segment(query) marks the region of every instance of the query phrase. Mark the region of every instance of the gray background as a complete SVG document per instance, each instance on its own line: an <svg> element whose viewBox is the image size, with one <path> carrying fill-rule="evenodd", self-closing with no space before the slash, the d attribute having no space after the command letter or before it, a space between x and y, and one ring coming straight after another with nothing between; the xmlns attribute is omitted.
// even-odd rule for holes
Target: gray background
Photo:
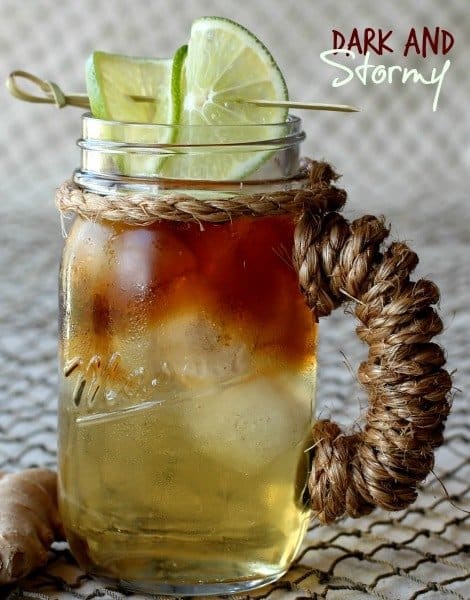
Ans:
<svg viewBox="0 0 470 600"><path fill-rule="evenodd" d="M138 55L171 56L177 47L187 41L192 20L198 16L214 14L233 18L252 30L271 50L286 78L292 99L354 103L364 109L362 114L302 113L308 137L304 152L331 160L344 175L344 183L351 192L351 205L383 210L385 192L392 207L401 208L417 201L417 194L441 193L462 184L463 172L470 164L468 106L470 83L468 72L470 26L467 0L418 0L334 2L330 0L298 0L292 3L279 0L258 0L251 2L240 0L109 0L103 3L96 0L23 0L1 0L0 59L4 76L14 68L21 68L57 82L65 91L84 91L84 61L93 49ZM37 185L50 198L54 186L71 172L78 162L73 143L79 134L79 109L70 108L59 111L52 107L22 104L7 97L5 90L2 95L1 125L2 165L7 175L6 185L23 191L17 196L44 208L48 201L37 197ZM397 81L392 85L362 85L356 78L345 86L333 89L330 81L340 72L320 61L319 54L332 46L331 28L346 32L367 26L395 30L390 41L395 53L370 57L373 64L398 65L419 68L427 78L434 66L440 70L446 57L452 63L443 83L438 111L431 112L434 87ZM456 41L448 57L430 56L424 60L412 53L404 59L402 49L410 27L439 26L452 32Z"/></svg>
<svg viewBox="0 0 470 600"><path fill-rule="evenodd" d="M442 289L441 309L447 328L440 341L447 347L450 369L456 369L454 413L448 425L449 446L438 453L438 470L451 493L461 494L460 501L468 504L468 415L465 407L470 379L470 271L467 251L470 238L470 206L468 200L470 75L469 0L389 1L358 0L351 2L300 0L291 3L271 0L245 1L184 0L30 1L0 0L0 73L4 78L12 69L21 68L57 82L67 91L84 91L84 61L93 49L137 55L170 56L188 37L192 18L213 14L231 17L252 30L271 50L286 77L292 100L348 102L363 108L360 114L302 113L308 137L303 154L327 159L343 174L342 184L349 190L349 215L385 213L392 223L394 237L408 240L421 257L419 274L434 279ZM0 93L0 191L0 469L16 469L35 464L55 465L56 339L56 279L61 246L60 223L52 202L54 190L79 163L75 143L80 131L80 109L25 104L11 98L4 89ZM404 58L400 52L410 26L439 26L452 32L457 42L449 55L451 66L444 81L437 112L432 112L433 87L418 84L364 85L356 80L341 88L330 87L336 70L320 61L319 53L331 47L331 28L348 32L354 27L374 26L393 30L394 54L371 58L374 64L417 66L427 78L433 66L441 69L445 57ZM334 416L346 424L358 419L363 399L342 357L355 366L363 354L352 332L353 324L340 313L322 323L318 404L322 417ZM329 591L327 598L412 598L412 591L433 579L446 580L453 572L450 565L424 564L412 572L418 583L407 577L385 579L373 590L351 592ZM444 502L426 525L419 513L412 525L439 531L452 514L462 518L462 514ZM371 566L344 561L334 575L368 583ZM436 592L426 592L426 598L469 597L468 583L459 580ZM361 550L378 539L365 533L371 521L341 524L339 528L362 528L362 543L355 539ZM438 539L463 540L469 530L459 521L458 528L446 527ZM421 502L431 503L443 493L434 480ZM422 552L438 550L438 540L428 538L415 542ZM334 539L335 528L316 530L311 540ZM328 550L311 560L327 572ZM401 530L397 524L382 533L389 540ZM47 596L22 595L10 597L59 597L59 592L42 591ZM394 566L408 556L401 553L400 560L387 557ZM97 588L89 582L81 597ZM319 583L310 588L316 592L327 589ZM460 480L451 471L458 468Z"/></svg>

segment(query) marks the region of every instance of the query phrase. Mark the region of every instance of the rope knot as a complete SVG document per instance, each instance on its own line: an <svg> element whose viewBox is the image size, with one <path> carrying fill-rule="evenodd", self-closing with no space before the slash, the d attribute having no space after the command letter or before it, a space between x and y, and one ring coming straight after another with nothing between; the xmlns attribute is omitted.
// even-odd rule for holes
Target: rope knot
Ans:
<svg viewBox="0 0 470 600"><path fill-rule="evenodd" d="M62 108L67 105L66 97L59 86L53 82L49 81L44 81L44 83L41 87L48 97L50 97L53 102L57 108Z"/></svg>

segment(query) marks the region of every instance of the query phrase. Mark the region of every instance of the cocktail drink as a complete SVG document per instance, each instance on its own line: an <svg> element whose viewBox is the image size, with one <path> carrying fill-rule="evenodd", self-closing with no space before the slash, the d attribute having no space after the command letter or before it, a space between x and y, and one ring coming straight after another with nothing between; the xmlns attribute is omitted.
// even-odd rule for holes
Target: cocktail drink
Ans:
<svg viewBox="0 0 470 600"><path fill-rule="evenodd" d="M310 515L307 487L316 365L316 322L302 295L292 260L295 218L285 215L229 218L220 223L153 220L141 224L77 217L68 232L61 269L61 302L60 503L67 537L80 565L90 573L117 580L127 589L180 594L228 593L250 589L276 579L288 569L302 541ZM255 107L248 108L245 117L221 123L200 122L206 97L187 92L179 124L128 123L83 117L82 164L74 179L84 189L113 196L117 200L128 191L162 199L188 195L203 202L303 187L306 178L299 166L299 145L304 137L299 118L286 118L285 109L268 109L260 123L255 122ZM165 61L149 66L174 78L181 75L186 53L184 48L169 67ZM223 36L247 36L245 30L222 21ZM92 65L92 77L98 82L106 56L98 55ZM258 90L282 89L282 76L275 74L275 84L261 82ZM230 115L234 109L224 102L214 108ZM265 47L256 47L255 57L265 60Z"/></svg>
<svg viewBox="0 0 470 600"><path fill-rule="evenodd" d="M315 327L299 289L288 255L293 239L293 222L288 217L242 219L220 225L175 224L161 223L143 228L76 220L68 238L62 273L62 339L63 371L61 433L62 512L72 551L86 570L123 580L161 583L181 589L201 584L244 582L249 585L276 578L287 569L299 546L309 519L306 490L315 370Z"/></svg>

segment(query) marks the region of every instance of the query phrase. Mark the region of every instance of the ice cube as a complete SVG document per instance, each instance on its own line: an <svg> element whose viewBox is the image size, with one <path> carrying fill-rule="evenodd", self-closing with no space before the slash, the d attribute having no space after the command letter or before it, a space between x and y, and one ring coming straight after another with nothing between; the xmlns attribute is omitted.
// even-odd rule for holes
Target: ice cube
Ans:
<svg viewBox="0 0 470 600"><path fill-rule="evenodd" d="M109 247L109 254L114 257L113 270L114 282L124 295L124 304L137 300L144 296L147 302L152 301L152 297L159 288L166 286L177 278L194 270L196 266L196 260L190 249L178 236L167 229L164 224L147 228L138 227L126 229L114 237Z"/></svg>
<svg viewBox="0 0 470 600"><path fill-rule="evenodd" d="M189 312L164 321L154 330L149 359L154 376L158 379L161 374L166 375L170 373L181 384L192 390L199 389L209 389L216 384L236 378L252 370L250 353L246 342L230 327L216 324L208 315L195 312Z"/></svg>
<svg viewBox="0 0 470 600"><path fill-rule="evenodd" d="M254 369L247 345L232 333L210 321L208 317L193 311L158 323L147 323L144 315L141 319L129 319L127 333L109 337L116 368L110 369L105 355L100 358L96 377L99 387L92 406L83 407L87 414L93 414L93 421L99 418L108 421L128 418L130 410L153 411L158 404L191 399L195 394L208 393L218 388L224 382L246 376Z"/></svg>
<svg viewBox="0 0 470 600"><path fill-rule="evenodd" d="M232 385L222 386L211 394L203 394L181 405L180 415L186 426L192 443L197 451L203 453L237 471L248 474L263 468L284 453L291 452L296 446L304 444L310 432L313 405L313 393L312 382L306 379L299 383L300 377L298 373L286 374L262 375L251 374L247 380Z"/></svg>

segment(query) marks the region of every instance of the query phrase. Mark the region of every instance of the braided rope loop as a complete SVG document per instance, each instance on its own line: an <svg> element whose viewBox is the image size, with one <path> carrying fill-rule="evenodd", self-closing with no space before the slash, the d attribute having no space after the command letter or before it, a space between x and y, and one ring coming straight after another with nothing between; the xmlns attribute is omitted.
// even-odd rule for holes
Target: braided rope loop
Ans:
<svg viewBox="0 0 470 600"><path fill-rule="evenodd" d="M355 518L368 513L377 507L392 511L404 509L416 499L418 485L433 469L435 448L442 444L444 426L450 407L451 377L444 368L445 358L442 348L430 340L442 331L442 323L434 307L439 299L438 289L432 282L425 280L411 281L410 276L418 262L418 257L406 244L398 242L382 247L390 232L382 219L367 215L350 223L338 212L346 201L346 192L332 184L338 177L329 165L321 162L308 161L309 184L306 188L220 199L203 200L186 195L166 197L132 194L107 197L85 191L71 182L66 182L57 190L56 203L61 212L76 212L83 217L125 222L136 225L147 225L158 220L209 222L220 223L241 216L263 216L289 213L299 215L294 238L293 261L299 275L299 284L309 306L317 317L327 316L336 308L347 302L353 302L358 323L356 334L369 348L367 360L358 368L358 379L367 393L369 402L363 429L346 435L337 424L326 420L317 421L313 427L314 453L309 483L313 511L321 522L328 523L345 514Z"/></svg>
<svg viewBox="0 0 470 600"><path fill-rule="evenodd" d="M325 316L345 302L354 301L358 337L369 346L368 359L359 366L358 378L368 395L369 402L363 430L346 436L336 424L329 421L318 421L314 426L315 453L309 485L313 508L320 521L327 523L345 514L354 517L369 513L376 506L392 511L404 509L415 500L417 484L427 476L434 464L434 449L441 444L444 425L450 406L448 397L451 386L450 374L442 368L445 362L443 350L430 340L442 331L442 323L433 306L439 299L438 288L428 280L410 281L410 275L419 261L416 254L403 243L394 243L381 253L382 243L389 233L382 219L366 216L349 223L335 211L319 217L305 212L299 221L295 235L294 262L298 270L300 285L310 307L320 316Z"/></svg>

